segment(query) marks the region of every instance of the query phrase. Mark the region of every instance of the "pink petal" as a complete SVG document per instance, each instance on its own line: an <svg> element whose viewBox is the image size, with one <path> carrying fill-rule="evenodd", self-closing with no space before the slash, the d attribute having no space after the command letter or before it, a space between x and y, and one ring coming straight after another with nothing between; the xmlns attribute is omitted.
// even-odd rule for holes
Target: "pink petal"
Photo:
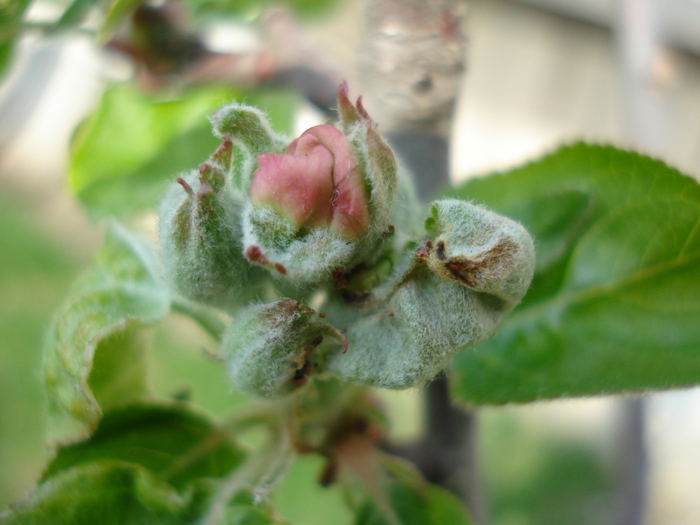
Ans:
<svg viewBox="0 0 700 525"><path fill-rule="evenodd" d="M258 168L255 173L250 191L251 201L257 205L272 207L279 213L288 217L297 227L312 226L329 222L332 216L331 205L334 190L332 177L333 157L328 150L318 143L314 144L309 140L299 138L288 147L300 150L298 155L282 154L263 154L258 156Z"/></svg>

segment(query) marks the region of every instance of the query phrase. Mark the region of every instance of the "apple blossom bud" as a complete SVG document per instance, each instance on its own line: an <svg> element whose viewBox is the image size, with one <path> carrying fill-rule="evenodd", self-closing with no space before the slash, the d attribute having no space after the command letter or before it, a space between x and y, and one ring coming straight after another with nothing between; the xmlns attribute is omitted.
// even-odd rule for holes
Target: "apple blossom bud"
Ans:
<svg viewBox="0 0 700 525"><path fill-rule="evenodd" d="M287 395L304 385L314 368L314 353L323 342L325 336L332 336L345 348L345 337L312 310L293 299L284 299L273 303L252 305L238 312L237 317L224 334L223 343L224 357L230 378L235 387L253 396L271 398Z"/></svg>
<svg viewBox="0 0 700 525"><path fill-rule="evenodd" d="M360 239L365 235L368 225L368 198L362 175L359 169L349 142L341 132L332 126L322 125L309 129L287 147L284 154L264 154L258 156L258 166L250 190L250 198L253 206L268 206L289 220L296 231L325 225L347 239Z"/></svg>
<svg viewBox="0 0 700 525"><path fill-rule="evenodd" d="M454 199L447 199L433 202L428 225L436 236L423 254L425 264L441 279L463 285L477 292L491 294L503 301L509 311L521 300L528 288L534 272L535 252L531 236L519 223L468 202Z"/></svg>
<svg viewBox="0 0 700 525"><path fill-rule="evenodd" d="M338 92L342 131L328 125L316 126L306 131L280 154L272 153L260 154L250 189L250 204L245 213L245 254L252 261L298 282L313 282L328 278L332 272L342 268L348 268L375 258L393 214L397 191L397 176L396 163L391 150L376 132L374 125L359 101L356 108L347 99L347 86L343 85Z"/></svg>
<svg viewBox="0 0 700 525"><path fill-rule="evenodd" d="M214 163L203 163L199 169L179 179L171 186L161 206L159 221L161 254L166 277L174 289L188 299L224 309L229 309L254 297L258 289L255 285L262 282L263 274L251 279L251 272L257 273L242 255L240 218L241 202L237 201L225 182L223 171Z"/></svg>
<svg viewBox="0 0 700 525"><path fill-rule="evenodd" d="M277 152L282 151L288 141L285 137L274 132L266 116L260 109L235 102L233 102L214 112L211 118L214 133L217 137L243 145L253 157L261 153Z"/></svg>

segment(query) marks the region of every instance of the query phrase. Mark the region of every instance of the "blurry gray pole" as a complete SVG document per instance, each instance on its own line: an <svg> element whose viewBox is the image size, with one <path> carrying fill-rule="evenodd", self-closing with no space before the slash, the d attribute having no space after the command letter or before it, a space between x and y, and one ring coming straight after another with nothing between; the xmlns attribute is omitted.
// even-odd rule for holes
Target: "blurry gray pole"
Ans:
<svg viewBox="0 0 700 525"><path fill-rule="evenodd" d="M381 132L414 175L419 198L426 202L439 188L449 185L449 140L454 109L464 70L464 39L460 22L467 6L463 0L365 0L363 18L364 27L363 44L360 54L360 72L368 109L379 124ZM456 408L450 401L446 374L441 374L426 387L426 429L422 441L402 452L417 464L429 480L449 488L463 500L473 516L475 525L483 525L487 519L480 481L477 456L477 414Z"/></svg>
<svg viewBox="0 0 700 525"><path fill-rule="evenodd" d="M664 146L664 111L659 91L661 87L655 79L654 70L660 55L658 17L655 12L656 0L619 0L617 31L619 57L622 74L622 94L624 106L625 137L630 146L645 153L659 152ZM644 433L645 429L645 403L643 398L628 398L621 401L621 414L617 447L618 476L616 525L640 525L644 522L647 494L648 459Z"/></svg>

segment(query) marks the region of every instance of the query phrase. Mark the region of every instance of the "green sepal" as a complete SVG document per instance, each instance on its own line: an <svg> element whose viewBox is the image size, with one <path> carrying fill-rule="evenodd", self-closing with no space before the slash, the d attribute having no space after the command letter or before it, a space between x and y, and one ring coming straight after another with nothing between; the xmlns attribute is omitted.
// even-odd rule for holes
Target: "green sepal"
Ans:
<svg viewBox="0 0 700 525"><path fill-rule="evenodd" d="M350 266L357 244L327 227L316 227L298 232L290 221L269 208L259 208L248 204L243 216L243 223L245 255L253 263L266 268L279 280L285 280L299 287L307 286L330 278L333 271Z"/></svg>

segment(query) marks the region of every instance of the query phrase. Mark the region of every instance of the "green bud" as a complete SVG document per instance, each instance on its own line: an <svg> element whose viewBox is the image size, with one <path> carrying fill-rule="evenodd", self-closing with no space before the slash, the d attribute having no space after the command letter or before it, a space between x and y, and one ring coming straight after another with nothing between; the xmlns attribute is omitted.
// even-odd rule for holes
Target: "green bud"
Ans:
<svg viewBox="0 0 700 525"><path fill-rule="evenodd" d="M534 272L535 262L535 251L531 237L521 225L503 216L461 200L449 199L434 202L431 207L431 217L426 221L434 236L417 254L436 276L446 281L460 284L478 292L493 295L504 302L504 308L509 311L521 300L528 288Z"/></svg>
<svg viewBox="0 0 700 525"><path fill-rule="evenodd" d="M235 102L233 102L214 112L211 118L214 134L218 137L244 146L252 157L262 153L274 153L282 151L286 146L288 142L287 138L274 132L266 115L260 109Z"/></svg>
<svg viewBox="0 0 700 525"><path fill-rule="evenodd" d="M251 299L257 290L255 285L265 278L264 273L255 271L242 255L240 216L241 204L226 183L223 170L215 161L202 164L199 169L179 179L170 187L161 206L159 221L160 250L166 277L174 289L187 299L228 310ZM226 160L227 154L220 148L217 153ZM231 147L230 141L224 149Z"/></svg>
<svg viewBox="0 0 700 525"><path fill-rule="evenodd" d="M278 302L252 305L240 311L224 335L223 342L224 357L230 378L235 387L255 397L275 398L289 394L303 386L314 369L314 353L323 342L325 336L332 336L345 347L345 337L313 311L296 300L285 299Z"/></svg>

